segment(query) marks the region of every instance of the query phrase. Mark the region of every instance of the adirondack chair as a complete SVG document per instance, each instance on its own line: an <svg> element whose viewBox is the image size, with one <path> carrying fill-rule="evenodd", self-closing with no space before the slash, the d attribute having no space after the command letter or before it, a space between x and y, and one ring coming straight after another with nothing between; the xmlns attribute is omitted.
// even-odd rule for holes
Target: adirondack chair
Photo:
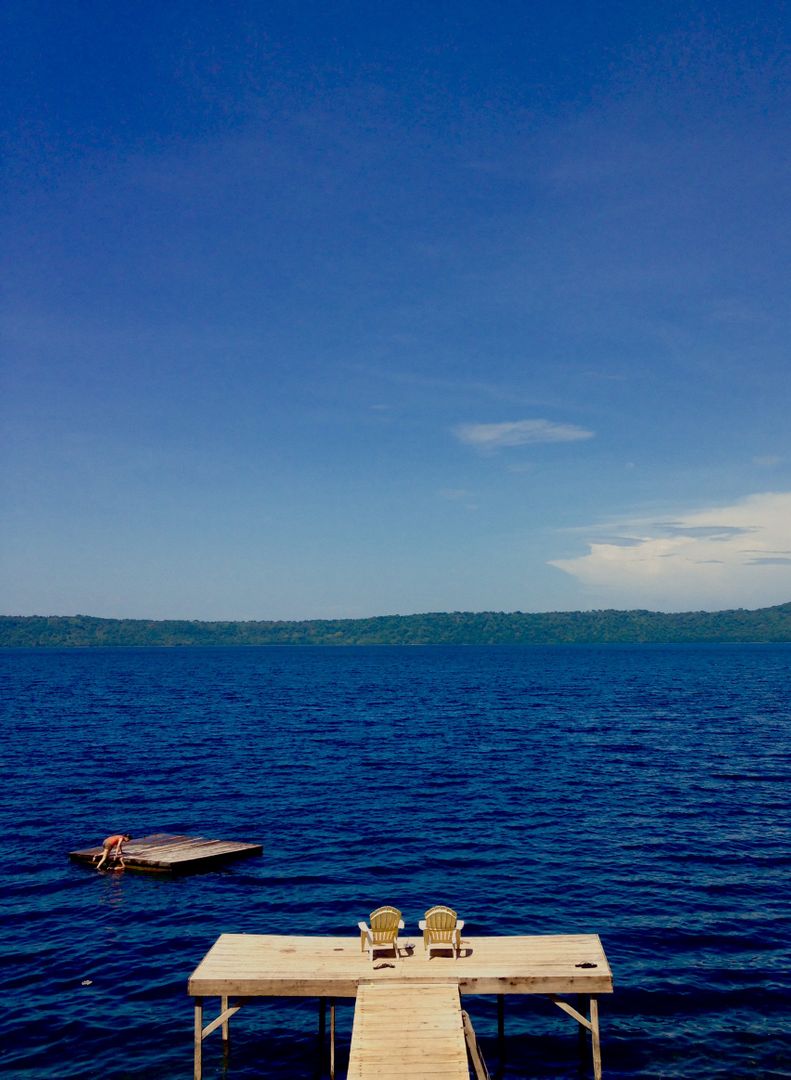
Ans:
<svg viewBox="0 0 791 1080"><path fill-rule="evenodd" d="M361 951L368 949L372 962L375 950L393 949L395 956L398 957L398 931L404 929L404 923L399 910L391 906L383 906L378 908L370 914L370 927L364 922L359 922Z"/></svg>
<svg viewBox="0 0 791 1080"><path fill-rule="evenodd" d="M426 911L424 919L419 921L419 926L423 933L424 947L430 958L432 949L443 950L452 950L454 958L458 958L461 946L461 932L464 926L464 921L458 919L455 911L445 905L437 905Z"/></svg>

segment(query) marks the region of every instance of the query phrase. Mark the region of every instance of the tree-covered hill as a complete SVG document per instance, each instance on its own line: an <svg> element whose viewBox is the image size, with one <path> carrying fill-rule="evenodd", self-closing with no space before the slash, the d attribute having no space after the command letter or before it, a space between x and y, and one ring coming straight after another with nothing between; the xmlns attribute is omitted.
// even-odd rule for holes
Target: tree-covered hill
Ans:
<svg viewBox="0 0 791 1080"><path fill-rule="evenodd" d="M558 644L736 642L791 642L791 602L777 606L754 610L701 611L669 614L644 610L605 610L543 613L463 612L384 616L361 619L226 622L108 619L85 616L0 616L0 647L196 646L219 645L391 645Z"/></svg>

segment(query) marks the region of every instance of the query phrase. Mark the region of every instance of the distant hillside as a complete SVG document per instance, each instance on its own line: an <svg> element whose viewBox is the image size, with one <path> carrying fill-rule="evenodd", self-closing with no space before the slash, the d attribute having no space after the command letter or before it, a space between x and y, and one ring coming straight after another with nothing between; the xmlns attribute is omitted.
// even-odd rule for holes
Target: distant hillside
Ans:
<svg viewBox="0 0 791 1080"><path fill-rule="evenodd" d="M0 616L0 647L58 647L271 645L410 645L541 644L791 642L791 603L768 608L668 614L643 610L535 613L461 612L330 620L228 622L121 620L80 616Z"/></svg>

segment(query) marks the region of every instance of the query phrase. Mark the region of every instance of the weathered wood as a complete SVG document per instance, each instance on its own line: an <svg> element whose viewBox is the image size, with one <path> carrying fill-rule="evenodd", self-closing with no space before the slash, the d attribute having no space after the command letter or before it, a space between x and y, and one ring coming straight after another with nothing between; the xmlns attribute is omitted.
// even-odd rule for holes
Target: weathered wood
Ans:
<svg viewBox="0 0 791 1080"><path fill-rule="evenodd" d="M226 996L221 997L222 1027L222 1034L223 1042L227 1044L229 1040L230 1031L228 1022L230 1018L241 1006L236 1006L229 1010L229 998Z"/></svg>
<svg viewBox="0 0 791 1080"><path fill-rule="evenodd" d="M203 999L198 996L195 1000L194 1017L194 1080L201 1080L202 1076L202 1053L203 1025L202 1021L203 1015Z"/></svg>
<svg viewBox="0 0 791 1080"><path fill-rule="evenodd" d="M130 840L124 846L124 861L126 869L164 873L186 873L211 869L237 859L263 854L263 845L159 833ZM75 862L94 865L103 851L100 846L69 852L69 859ZM114 867L111 860L108 868Z"/></svg>
<svg viewBox="0 0 791 1080"><path fill-rule="evenodd" d="M462 1020L469 1057L475 1073L476 1080L490 1080L490 1074L481 1053L471 1020L468 1013L462 1009Z"/></svg>
<svg viewBox="0 0 791 1080"><path fill-rule="evenodd" d="M242 1007L239 1005L228 1007L226 1003L225 1005L221 1006L222 1010L221 1014L202 1029L202 1039L213 1033L218 1027L223 1026L223 1038L226 1042L228 1038L228 1020ZM223 998L222 1001L227 1003L227 998Z"/></svg>
<svg viewBox="0 0 791 1080"><path fill-rule="evenodd" d="M402 983L361 982L357 994L347 1080L387 1080L408 1077L412 1080L470 1080L458 988L456 981L417 983L410 980Z"/></svg>
<svg viewBox="0 0 791 1080"><path fill-rule="evenodd" d="M581 1027L588 1030L592 1030L591 1022L583 1016L579 1010L574 1008L571 1004L558 998L553 995L549 995L550 999L562 1010L578 1022Z"/></svg>
<svg viewBox="0 0 791 1080"><path fill-rule="evenodd" d="M358 938L240 934L221 934L189 979L188 992L199 1001L204 997L278 997L357 998L356 1028L361 993L375 1005L385 1002L390 1021L386 1037L365 1038L365 1021L360 1018L358 1039L351 1035L356 1072L348 1071L349 1080L374 1080L402 1080L405 1076L435 1080L455 1079L458 1056L453 1031L464 1041L459 994L546 994L581 1025L591 1031L594 1080L601 1080L601 1058L596 994L613 992L612 974L598 935L499 936L467 939L460 959L442 957L406 947L396 958L373 964L359 949ZM590 1020L556 995L581 995L590 1000ZM447 1001L449 987L455 996L453 1008L431 1006L433 996ZM330 1069L334 1072L334 1001L331 1007ZM324 1034L324 1001L320 1007L320 1043ZM503 1030L502 1007L498 999L498 1033ZM199 1048L196 1043L196 1074L199 1078ZM410 1037L403 1046L405 1031Z"/></svg>
<svg viewBox="0 0 791 1080"><path fill-rule="evenodd" d="M335 1034L336 1012L336 1005L333 999L330 1004L330 1080L334 1080L335 1076Z"/></svg>
<svg viewBox="0 0 791 1080"><path fill-rule="evenodd" d="M591 996L590 1003L590 1017L592 1041L592 1050L594 1074L594 1080L601 1080L602 1072L600 1041L598 1011L598 1003L597 998Z"/></svg>
<svg viewBox="0 0 791 1080"><path fill-rule="evenodd" d="M391 981L410 979L457 983L462 994L592 994L613 992L612 974L600 941L597 935L498 936L467 939L467 953L458 960L434 955L430 958L419 949L372 965L366 954L361 954L357 938L242 934L222 934L189 978L188 991L194 996L294 996L355 998L360 980Z"/></svg>

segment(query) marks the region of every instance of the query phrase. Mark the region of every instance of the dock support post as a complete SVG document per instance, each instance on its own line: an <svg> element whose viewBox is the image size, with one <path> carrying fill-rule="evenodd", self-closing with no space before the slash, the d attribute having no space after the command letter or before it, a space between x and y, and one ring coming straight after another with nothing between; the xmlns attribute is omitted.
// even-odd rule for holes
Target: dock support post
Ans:
<svg viewBox="0 0 791 1080"><path fill-rule="evenodd" d="M330 998L330 1080L334 1080L335 1074L335 1000Z"/></svg>
<svg viewBox="0 0 791 1080"><path fill-rule="evenodd" d="M229 1020L227 1017L223 1020L222 1027L222 1038L224 1046L226 1050L229 1042ZM221 1014L224 1015L227 1013L229 1006L229 1000L228 996L221 996Z"/></svg>
<svg viewBox="0 0 791 1080"><path fill-rule="evenodd" d="M598 1014L598 1001L596 997L590 996L590 1020L591 1028L594 1080L601 1080L602 1072L600 1041Z"/></svg>
<svg viewBox="0 0 791 1080"><path fill-rule="evenodd" d="M203 998L196 996L194 1010L194 1080L202 1080L202 1049L203 1027Z"/></svg>
<svg viewBox="0 0 791 1080"><path fill-rule="evenodd" d="M498 1055L501 1062L504 1056L504 995L500 994L497 1000L498 1045Z"/></svg>
<svg viewBox="0 0 791 1080"><path fill-rule="evenodd" d="M584 1031L590 1031L591 1035L593 1067L594 1080L602 1080L602 1070L598 1011L598 998L592 995L589 998L589 1018L584 1015L584 1000L577 999L578 1008L574 1008L571 1004L550 993L549 998L562 1010L578 1022L584 1043Z"/></svg>

